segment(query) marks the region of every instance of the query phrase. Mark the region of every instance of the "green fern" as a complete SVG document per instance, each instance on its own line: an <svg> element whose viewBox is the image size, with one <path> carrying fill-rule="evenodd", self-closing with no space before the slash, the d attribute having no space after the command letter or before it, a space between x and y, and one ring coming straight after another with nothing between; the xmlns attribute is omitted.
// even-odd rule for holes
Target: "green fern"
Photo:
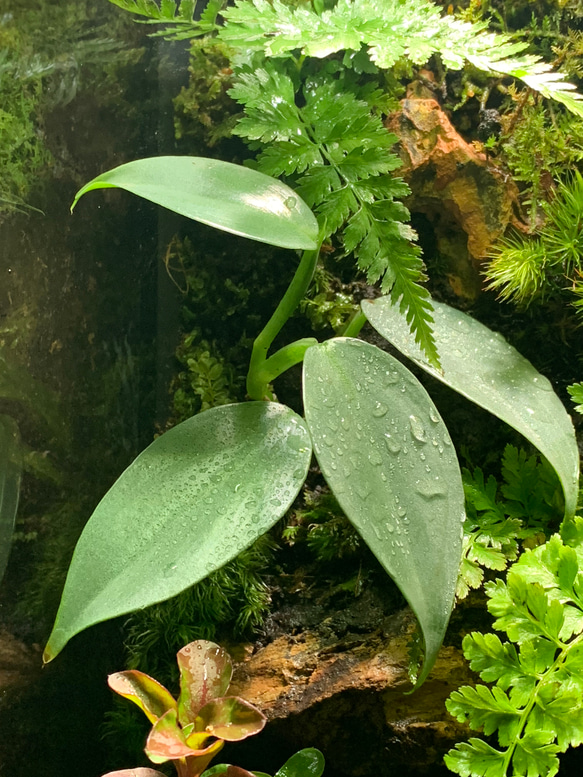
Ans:
<svg viewBox="0 0 583 777"><path fill-rule="evenodd" d="M523 54L527 44L513 40L509 35L486 33L486 23L468 23L449 15L442 16L440 8L428 0L339 0L332 10L317 11L305 6L294 8L276 0L236 0L234 6L223 13L227 24L220 34L231 45L263 50L267 56L278 57L299 50L306 56L323 58L342 50L359 51L366 45L372 62L381 69L392 68L401 57L407 57L415 64L425 64L434 53L439 53L445 65L451 69L461 69L467 61L484 71L516 77L544 96L562 102L569 110L583 116L582 98L560 73L552 72L551 66L541 61L539 57Z"/></svg>
<svg viewBox="0 0 583 777"><path fill-rule="evenodd" d="M573 402L577 403L574 409L577 413L583 414L583 382L579 382L566 387L568 391Z"/></svg>
<svg viewBox="0 0 583 777"><path fill-rule="evenodd" d="M396 199L409 194L409 188L402 180L389 174L400 165L400 159L390 150L398 138L386 131L380 119L371 114L369 103L352 92L344 90L344 82L327 68L307 78L301 87L287 60L265 60L256 57L250 64L245 63L235 69L235 84L229 94L245 107L245 114L233 132L250 141L253 148L264 148L257 158L257 166L264 174L289 177L300 195L316 212L326 237L339 233L346 254L354 254L369 283L380 281L382 290L398 301L418 342L434 364L438 359L431 328L432 319L428 291L420 284L425 278L419 248L412 242L417 235L406 223L410 212Z"/></svg>
<svg viewBox="0 0 583 777"><path fill-rule="evenodd" d="M458 599L464 599L471 589L476 589L484 583L484 569L503 572L509 562L516 560L521 544L535 543L544 538L549 526L560 518L563 512L562 491L556 475L546 460L539 461L538 455L528 456L525 451L507 444L502 459L502 482L500 487L492 474L485 480L482 469L476 468L471 472L465 468L462 475L466 502L466 514L462 558L456 594Z"/></svg>
<svg viewBox="0 0 583 777"><path fill-rule="evenodd" d="M152 34L176 40L185 39L207 34L217 29L216 18L227 0L209 0L201 14L199 22L194 19L198 3L197 0L137 0L108 0L113 4L126 11L147 18L138 21L147 24L170 24L174 27L167 27Z"/></svg>
<svg viewBox="0 0 583 777"><path fill-rule="evenodd" d="M556 534L544 545L532 551L526 551L510 570L506 583L500 580L487 584L488 609L495 618L494 628L507 634L509 641L504 643L497 635L474 633L464 637L463 649L472 669L478 673L482 680L493 685L464 686L454 692L446 703L448 711L461 722L468 723L471 729L481 729L486 737L497 733L499 749L477 738L459 744L446 755L445 762L450 770L464 777L503 777L507 774L552 777L559 769L558 754L583 742L583 519L578 518L563 531L563 538Z"/></svg>

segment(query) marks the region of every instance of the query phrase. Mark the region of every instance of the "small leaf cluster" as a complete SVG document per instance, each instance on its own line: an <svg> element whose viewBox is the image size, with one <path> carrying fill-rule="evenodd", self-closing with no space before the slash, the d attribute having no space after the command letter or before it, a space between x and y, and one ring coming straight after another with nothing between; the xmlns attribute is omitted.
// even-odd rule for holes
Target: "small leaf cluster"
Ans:
<svg viewBox="0 0 583 777"><path fill-rule="evenodd" d="M583 414L583 382L578 382L580 383L575 383L567 387L567 391L568 391L573 402L577 403L574 409L577 413Z"/></svg>
<svg viewBox="0 0 583 777"><path fill-rule="evenodd" d="M300 311L305 314L315 331L330 327L337 334L341 332L348 320L358 309L352 296L338 288L339 284L332 274L319 265L315 272L311 288L299 307Z"/></svg>
<svg viewBox="0 0 583 777"><path fill-rule="evenodd" d="M471 667L487 685L463 686L452 694L446 704L448 710L455 718L487 736L497 735L498 748L476 737L459 744L444 757L450 771L465 777L504 777L508 774L532 777L553 777L559 769L558 754L583 742L583 542L583 519L577 518L542 546L525 552L509 570L506 583L501 578L486 585L489 612L495 617L494 628L506 634L508 640L504 641L496 634L471 633L464 638L463 649Z"/></svg>
<svg viewBox="0 0 583 777"><path fill-rule="evenodd" d="M179 372L175 380L176 386L173 397L173 408L176 415L182 419L216 406L227 404L236 401L236 381L233 369L217 353L216 346L200 338L199 332L195 330L184 338L176 352L176 356L184 369Z"/></svg>
<svg viewBox="0 0 583 777"><path fill-rule="evenodd" d="M545 460L540 461L537 455L528 456L526 451L507 445L502 460L502 482L500 486L492 474L486 479L481 469L476 467L471 473L467 468L462 473L466 504L466 520L464 526L463 552L456 594L458 599L464 599L471 589L479 588L484 582L484 569L499 571L506 569L508 562L515 561L518 556L521 543L536 542L538 537L543 537L550 524L562 515L562 492L554 471Z"/></svg>
<svg viewBox="0 0 583 777"><path fill-rule="evenodd" d="M293 511L291 518L282 533L282 537L288 544L293 545L299 542L304 542L317 558L324 561L330 561L353 556L361 547L361 539L342 511L335 497L329 490L317 487L312 491L306 488L303 493L304 507Z"/></svg>
<svg viewBox="0 0 583 777"><path fill-rule="evenodd" d="M257 159L258 169L265 174L289 178L300 195L317 214L326 238L339 232L345 254L353 254L369 283L381 282L381 288L399 303L420 345L434 363L438 359L432 334L429 294L420 283L425 277L419 248L412 242L417 236L407 223L409 212L399 200L410 192L403 180L390 174L401 165L399 158L390 150L398 138L385 130L379 117L371 113L367 95L346 89L342 66L333 62L300 84L294 79L289 60L267 60L259 56L235 69L235 82L230 95L245 107L245 114L234 131L262 150Z"/></svg>
<svg viewBox="0 0 583 777"><path fill-rule="evenodd" d="M548 297L555 296L565 287L565 279L569 279L577 298L574 304L578 311L583 310L583 286L580 279L583 272L583 232L582 228L583 198L583 176L576 170L571 176L560 183L551 202L543 203L546 219L545 225L536 237L527 239L518 235L503 239L493 248L486 272L489 282L489 288L498 292L501 299L514 301L524 307L536 300L541 301Z"/></svg>

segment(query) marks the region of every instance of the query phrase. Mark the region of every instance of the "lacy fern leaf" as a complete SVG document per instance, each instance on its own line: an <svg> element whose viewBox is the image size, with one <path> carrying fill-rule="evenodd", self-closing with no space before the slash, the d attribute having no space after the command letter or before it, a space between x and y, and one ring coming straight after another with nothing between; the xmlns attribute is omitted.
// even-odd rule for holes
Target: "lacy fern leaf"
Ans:
<svg viewBox="0 0 583 777"><path fill-rule="evenodd" d="M573 402L577 403L574 408L576 412L583 414L583 382L578 382L580 383L575 383L567 387L567 391L568 391Z"/></svg>
<svg viewBox="0 0 583 777"><path fill-rule="evenodd" d="M300 90L289 61L254 59L235 69L235 84L230 93L233 98L245 106L245 115L235 129L235 133L247 139L252 147L262 149L257 158L257 166L265 174L288 177L298 193L316 212L327 237L339 232L345 253L353 253L370 283L380 281L382 290L398 301L420 345L434 364L438 358L431 329L431 311L428 292L420 284L425 278L419 248L412 242L417 235L406 223L410 215L399 199L410 192L403 180L390 175L401 163L391 149L397 138L386 130L379 118L371 114L369 104L350 91L344 92L342 80L326 70L307 79Z"/></svg>
<svg viewBox="0 0 583 777"><path fill-rule="evenodd" d="M392 68L400 58L406 56L415 64L424 64L434 53L439 53L448 69L461 69L467 61L487 72L502 73L519 79L545 96L562 102L569 110L583 116L582 98L560 73L553 72L539 57L523 54L526 44L513 40L510 36L485 32L485 23L471 24L441 13L440 9L428 0L339 0L333 8L320 13L305 6L295 8L286 5L279 0L236 0L235 5L224 12L227 26L220 32L223 39L231 44L263 50L267 56L276 57L298 50L308 56L323 58L342 50L358 51L365 45L373 63L384 69Z"/></svg>
<svg viewBox="0 0 583 777"><path fill-rule="evenodd" d="M200 20L196 21L194 17L197 6L197 0L143 0L109 0L110 2L126 11L147 18L136 21L147 24L169 24L174 25L156 32L152 35L178 40L195 37L213 32L217 29L216 19L218 14L222 9L226 0L209 0L200 16Z"/></svg>
<svg viewBox="0 0 583 777"><path fill-rule="evenodd" d="M488 609L495 618L494 628L506 633L510 641L505 643L496 635L469 634L463 640L464 654L481 679L494 686L462 687L452 694L446 705L451 714L474 729L482 729L485 735L497 734L500 750L475 739L458 745L446 755L445 762L450 770L464 777L505 777L512 768L512 774L546 777L557 774L559 765L557 754L583 742L583 545L581 541L583 519L577 517L573 526L566 530L563 537L555 534L545 545L524 553L509 571L507 581L498 580L487 585Z"/></svg>
<svg viewBox="0 0 583 777"><path fill-rule="evenodd" d="M553 470L547 462L507 444L502 459L502 482L500 486L492 475L485 479L481 468L476 468L471 472L465 468L462 474L466 503L466 516L462 557L456 595L459 600L465 598L470 590L481 586L484 579L484 569L499 571L506 569L508 562L516 560L521 541L536 541L537 536L544 535L553 521L558 521L563 512L563 499L560 485Z"/></svg>

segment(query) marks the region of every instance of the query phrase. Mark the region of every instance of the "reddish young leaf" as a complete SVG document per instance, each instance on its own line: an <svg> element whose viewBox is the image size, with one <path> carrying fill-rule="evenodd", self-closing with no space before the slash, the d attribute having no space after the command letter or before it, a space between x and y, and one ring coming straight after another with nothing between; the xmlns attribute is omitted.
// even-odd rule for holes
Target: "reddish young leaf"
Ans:
<svg viewBox="0 0 583 777"><path fill-rule="evenodd" d="M167 689L150 676L137 670L129 670L112 674L108 678L108 683L111 689L122 696L129 699L142 709L150 721L154 723L169 710L176 709L176 702Z"/></svg>
<svg viewBox="0 0 583 777"><path fill-rule="evenodd" d="M208 734L227 741L238 741L258 733L262 730L266 722L266 717L254 706L238 697L224 697L209 702L199 711L197 723L197 728L201 728L198 721L202 721L202 725Z"/></svg>
<svg viewBox="0 0 583 777"><path fill-rule="evenodd" d="M214 741L206 747L201 746L206 739L210 739L209 735L199 738L199 749L195 749L188 744L183 732L178 723L176 710L170 710L156 721L147 739L145 750L147 756L153 763L163 763L169 760L174 760L191 756L200 757L201 767L201 773L210 760L223 746L223 741Z"/></svg>
<svg viewBox="0 0 583 777"><path fill-rule="evenodd" d="M178 652L177 659L180 671L180 694L178 702L178 713L180 722L183 726L195 720L200 710L207 702L222 696L227 692L232 674L232 666L230 657L224 649L211 642L204 640L198 640L188 644Z"/></svg>

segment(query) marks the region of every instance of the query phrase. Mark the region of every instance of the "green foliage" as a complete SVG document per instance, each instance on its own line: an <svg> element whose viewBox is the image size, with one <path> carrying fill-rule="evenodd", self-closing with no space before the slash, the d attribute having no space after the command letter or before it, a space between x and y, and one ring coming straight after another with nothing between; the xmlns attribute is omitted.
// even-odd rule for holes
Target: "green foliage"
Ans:
<svg viewBox="0 0 583 777"><path fill-rule="evenodd" d="M288 759L280 769L275 773L274 777L306 777L307 774L311 777L321 777L324 769L324 757L320 751L314 748L306 748L296 753ZM223 764L212 767L203 774L204 777L271 777L264 773L255 771L250 773L238 767L234 768L227 764Z"/></svg>
<svg viewBox="0 0 583 777"><path fill-rule="evenodd" d="M110 2L126 11L146 18L138 21L147 24L170 24L161 30L153 33L154 37L159 35L169 39L180 40L210 33L216 29L216 18L225 3L225 0L209 0L201 14L199 20L195 21L195 13L198 4L197 0L145 0L109 0Z"/></svg>
<svg viewBox="0 0 583 777"><path fill-rule="evenodd" d="M481 469L477 467L471 472L465 468L462 473L466 503L466 516L462 559L456 594L459 600L465 598L471 589L480 587L484 579L484 569L499 571L505 570L509 561L515 561L518 555L520 543L535 542L548 531L550 525L560 519L563 512L563 501L560 486L554 471L547 462L508 445L502 459L502 483L500 487L492 474L486 480Z"/></svg>
<svg viewBox="0 0 583 777"><path fill-rule="evenodd" d="M0 213L26 208L26 199L35 179L35 175L41 167L47 163L50 157L43 145L35 115L42 92L42 72L27 71L17 51L3 47L3 36L0 28Z"/></svg>
<svg viewBox="0 0 583 777"><path fill-rule="evenodd" d="M477 320L442 303L433 302L434 333L441 359L441 371L430 365L412 339L405 321L388 298L380 298L373 301L365 300L360 304L365 316L378 332L427 373L503 420L518 431L538 449L553 466L562 484L565 500L565 515L568 519L575 514L578 495L579 453L572 423L562 403L554 393L550 381L541 375L498 333L494 333Z"/></svg>
<svg viewBox="0 0 583 777"><path fill-rule="evenodd" d="M148 675L136 670L128 670L109 675L108 684L113 691L135 703L144 713L153 725L146 743L145 752L149 759L156 764L174 761L180 777L199 777L212 759L222 748L225 741L237 742L261 732L267 719L257 708L237 696L226 696L232 678L232 663L226 651L214 643L204 640L196 640L181 648L176 655L180 677L180 692L176 700L162 684ZM124 770L113 774L130 776L135 774L134 770ZM150 770L137 770L150 775L162 775Z"/></svg>
<svg viewBox="0 0 583 777"><path fill-rule="evenodd" d="M247 380L248 395L255 401L216 407L186 420L157 439L125 471L96 508L79 541L44 660L51 661L73 635L95 623L174 596L229 562L278 521L292 504L306 478L313 445L321 470L344 512L410 603L422 627L426 653L418 684L424 682L439 650L452 608L462 549L459 520L463 520L463 492L459 467L448 432L423 386L401 363L378 347L347 336L322 344L309 337L288 344L270 356L269 349L309 288L320 251L309 246L276 310L254 341ZM386 298L362 304L361 327L365 317L423 368L510 423L534 441L556 468L565 492L565 515L570 518L575 510L578 455L571 421L547 381L500 336L463 314L442 304L432 303L444 364L443 371L430 365L411 339L408 323L396 305ZM140 160L103 174L83 188L76 197L95 188L120 186L190 217L265 242L283 243L295 246L315 235L313 214L287 187L260 173L210 160L171 157ZM304 419L282 404L270 401L270 381L304 359ZM432 532L425 523L430 509Z"/></svg>
<svg viewBox="0 0 583 777"><path fill-rule="evenodd" d="M571 110L583 116L580 97L560 74L555 73L537 57L523 54L526 44L517 42L509 36L485 32L486 25L482 23L471 24L440 13L441 9L427 0L386 0L382 2L367 0L341 0L330 10L316 11L308 7L292 8L277 0L237 0L234 6L224 11L226 25L220 36L232 45L263 50L268 56L278 57L299 49L304 55L323 58L342 50L359 52L363 46L367 47L372 62L380 68L392 68L403 55L416 64L425 64L434 53L439 53L445 65L451 69L461 69L466 61L485 71L510 75L520 79L530 87L565 104Z"/></svg>
<svg viewBox="0 0 583 777"><path fill-rule="evenodd" d="M176 352L176 357L184 369L177 374L173 386L173 412L181 421L209 408L237 401L237 380L233 370L217 352L216 345L200 339L200 333L196 330L184 337Z"/></svg>
<svg viewBox="0 0 583 777"><path fill-rule="evenodd" d="M581 540L583 520L577 517L575 524L569 524L564 538L555 534L545 545L526 551L508 572L507 581L497 580L486 585L489 612L495 617L494 628L507 634L508 641L503 641L495 634L472 633L464 638L463 649L471 667L488 685L465 686L454 692L446 703L449 712L460 721L488 736L497 734L499 750L474 737L446 754L445 761L450 770L465 777L503 777L507 774L552 777L559 769L558 754L583 742L583 547Z"/></svg>
<svg viewBox="0 0 583 777"><path fill-rule="evenodd" d="M579 413L583 414L583 383L579 382L581 383L576 383L569 386L567 388L572 400L577 404L574 409Z"/></svg>
<svg viewBox="0 0 583 777"><path fill-rule="evenodd" d="M358 309L351 296L338 288L339 284L332 274L320 266L317 266L311 288L305 298L300 303L300 309L307 317L315 331L330 327L337 334L341 332L349 319Z"/></svg>
<svg viewBox="0 0 583 777"><path fill-rule="evenodd" d="M548 193L549 180L564 179L583 161L583 122L581 118L560 112L551 115L543 103L531 96L526 99L514 93L513 98L516 102L516 109L508 118L509 130L502 136L501 145L504 161L511 172L514 180L521 185L521 200L528 209L530 229L535 229L541 210L540 202L545 200Z"/></svg>
<svg viewBox="0 0 583 777"><path fill-rule="evenodd" d="M490 288L497 291L502 299L510 299L524 306L559 294L565 286L565 278L570 279L573 287L577 291L576 281L583 271L583 233L581 229L583 206L583 176L576 170L569 178L560 183L552 200L543 204L546 221L538 236L530 239L515 237L501 240L493 249L486 270ZM580 299L573 303L580 308Z"/></svg>
<svg viewBox="0 0 583 777"><path fill-rule="evenodd" d="M339 232L345 252L354 254L369 283L380 281L383 291L388 292L406 314L416 338L433 362L438 363L432 333L427 290L419 284L425 279L419 248L411 242L416 234L404 222L410 217L407 209L397 200L410 192L404 181L389 174L401 165L398 157L390 150L398 138L386 131L379 117L371 115L369 103L351 91L345 91L345 80L337 74L335 64L305 81L299 95L286 61L259 59L235 69L236 80L230 95L245 106L245 113L234 132L253 142L255 147L269 143L257 159L258 169L269 175L290 177L299 194L317 214L325 237Z"/></svg>
<svg viewBox="0 0 583 777"><path fill-rule="evenodd" d="M175 135L178 140L188 139L190 150L204 146L212 149L222 140L230 136L239 116L236 105L230 98L227 93L232 84L232 73L227 47L215 40L193 39L190 49L189 74L189 83L174 100L175 113L174 117Z"/></svg>
<svg viewBox="0 0 583 777"><path fill-rule="evenodd" d="M330 561L353 556L361 546L359 536L342 511L334 495L328 491L318 488L313 491L304 488L304 506L294 510L289 521L282 533L282 538L291 545L304 541L315 557L324 561Z"/></svg>
<svg viewBox="0 0 583 777"><path fill-rule="evenodd" d="M157 676L165 683L173 685L177 679L174 662L169 663L169 658L184 644L195 639L239 639L247 636L261 623L269 608L270 596L264 578L264 571L270 564L275 546L273 540L266 534L226 565L197 584L171 599L132 614L127 623L126 647L128 659L128 666Z"/></svg>

